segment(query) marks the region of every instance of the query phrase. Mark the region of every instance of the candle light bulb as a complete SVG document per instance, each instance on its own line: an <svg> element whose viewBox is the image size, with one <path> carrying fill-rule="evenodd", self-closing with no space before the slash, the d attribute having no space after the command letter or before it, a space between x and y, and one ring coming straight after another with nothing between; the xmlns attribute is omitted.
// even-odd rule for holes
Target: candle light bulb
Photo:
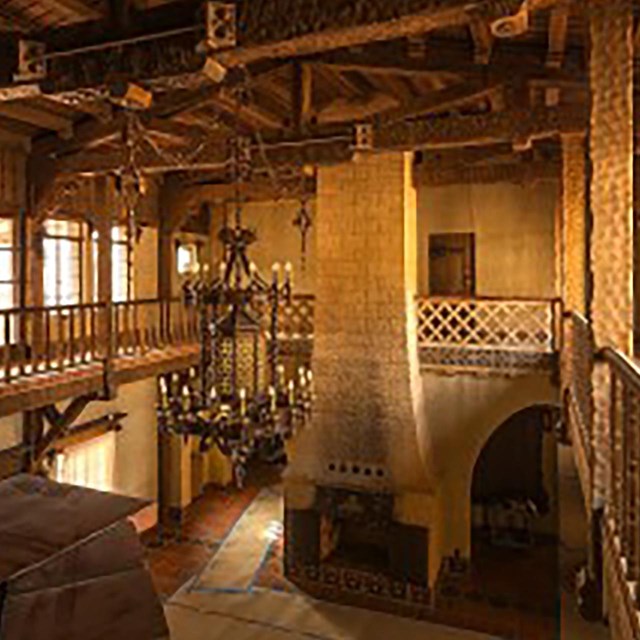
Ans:
<svg viewBox="0 0 640 640"><path fill-rule="evenodd" d="M189 411L190 407L190 391L187 385L184 385L182 389L182 406L184 411Z"/></svg>
<svg viewBox="0 0 640 640"><path fill-rule="evenodd" d="M223 260L219 265L219 269L220 279L224 280L226 272L226 264Z"/></svg>
<svg viewBox="0 0 640 640"><path fill-rule="evenodd" d="M214 385L211 389L210 393L210 397L212 401L216 401L217 399L217 391L215 386Z"/></svg>
<svg viewBox="0 0 640 640"><path fill-rule="evenodd" d="M274 283L277 283L279 278L280 268L280 264L277 262L273 264L272 269L273 279Z"/></svg>
<svg viewBox="0 0 640 640"><path fill-rule="evenodd" d="M240 412L242 417L244 417L246 413L246 390L243 388L241 388L239 393L240 399Z"/></svg>
<svg viewBox="0 0 640 640"><path fill-rule="evenodd" d="M276 392L274 387L273 386L269 386L268 392L270 400L270 408L273 413L276 409Z"/></svg>

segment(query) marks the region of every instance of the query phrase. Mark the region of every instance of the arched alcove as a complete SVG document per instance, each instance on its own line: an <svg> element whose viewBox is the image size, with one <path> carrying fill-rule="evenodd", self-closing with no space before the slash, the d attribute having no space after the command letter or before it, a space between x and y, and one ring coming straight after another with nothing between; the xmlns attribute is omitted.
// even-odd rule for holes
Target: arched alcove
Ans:
<svg viewBox="0 0 640 640"><path fill-rule="evenodd" d="M552 615L557 600L558 586L557 553L558 520L557 473L557 448L554 430L558 409L548 405L534 405L518 411L497 426L485 443L476 459L472 474L470 491L471 511L471 556L460 587L461 591L475 592L488 602L502 602L506 608L528 610L533 608L542 615Z"/></svg>

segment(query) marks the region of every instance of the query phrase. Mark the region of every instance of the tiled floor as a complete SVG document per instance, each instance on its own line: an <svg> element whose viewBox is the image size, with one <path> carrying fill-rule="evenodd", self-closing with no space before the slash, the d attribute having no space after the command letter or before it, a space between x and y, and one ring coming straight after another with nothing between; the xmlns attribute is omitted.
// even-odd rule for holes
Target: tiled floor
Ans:
<svg viewBox="0 0 640 640"><path fill-rule="evenodd" d="M222 490L211 487L187 509L181 529L166 532L162 543L158 544L157 530L153 529L145 533L142 538L146 548L147 560L154 584L163 601L167 600L184 584L202 571L240 517L255 498L259 490L257 486L252 485L241 491L233 488Z"/></svg>
<svg viewBox="0 0 640 640"><path fill-rule="evenodd" d="M433 622L480 630L488 635L464 631L318 602L299 592L282 574L282 502L276 486L278 476L259 474L244 491L210 489L188 509L180 538L168 539L162 547L148 546L148 557L155 586L167 603L166 610L172 629L172 640L231 638L296 638L345 639L402 637L427 637L434 640L473 638L506 637L521 640L573 640L564 627L561 636L558 626L560 601L555 591L555 546L525 553L512 552L512 557L506 557L503 552L476 551L476 563L471 574L457 583L454 593L439 594ZM151 531L144 539L151 543L155 540Z"/></svg>

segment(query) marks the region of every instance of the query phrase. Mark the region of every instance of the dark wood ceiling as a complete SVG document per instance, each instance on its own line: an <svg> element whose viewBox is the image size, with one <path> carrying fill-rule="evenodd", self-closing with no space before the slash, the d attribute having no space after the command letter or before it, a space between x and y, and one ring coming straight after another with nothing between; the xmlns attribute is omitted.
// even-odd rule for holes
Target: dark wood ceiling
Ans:
<svg viewBox="0 0 640 640"><path fill-rule="evenodd" d="M544 7L531 13L529 27L522 35L505 39L493 38L489 18L480 12L469 20L455 20L406 37L359 38L354 46L340 46L328 40L323 46L291 45L291 55L265 55L259 45L247 59L248 46L212 57L223 61L230 73L221 85L193 72L194 41L159 41L157 47L133 44L128 50L66 55L70 48L103 45L108 41L151 34L182 26L198 4L196 0L173 1L163 14L150 10L164 0L131 0L130 9L137 11L135 24L124 29L114 28L113 7L127 0L1 0L0 25L11 38L27 33L47 42L49 50L66 52L47 69L53 83L40 97L2 99L0 86L0 134L22 137L33 142L35 151L55 158L62 171L90 171L116 170L123 144L124 111L109 96L112 78L124 79L152 95L152 106L139 114L139 127L144 133L140 157L150 159L153 170L165 173L206 172L223 181L224 164L216 153L203 152L207 162L191 162L199 148L222 146L235 128L268 141L302 134L313 135L344 134L344 127L360 122L403 123L447 122L452 117L498 114L507 110L541 107L558 108L586 105L588 95L586 67L588 41L583 5L579 0L534 0ZM257 13L250 22L266 22L262 31L255 27L258 42L272 27L266 7L277 7L280 0L254 0ZM235 91L234 64L247 70L248 97L239 105ZM545 144L534 140L511 153L517 155ZM376 0L370 6L384 15L383 3L396 6L395 0ZM473 0L480 8L500 6L499 0ZM420 4L427 6L430 0L402 0L402 7ZM517 6L518 0L502 0L502 5ZM448 0L452 6L463 6L462 0ZM8 82L4 85L14 90L20 83ZM389 33L399 28L391 19ZM104 82L95 78L104 72Z"/></svg>

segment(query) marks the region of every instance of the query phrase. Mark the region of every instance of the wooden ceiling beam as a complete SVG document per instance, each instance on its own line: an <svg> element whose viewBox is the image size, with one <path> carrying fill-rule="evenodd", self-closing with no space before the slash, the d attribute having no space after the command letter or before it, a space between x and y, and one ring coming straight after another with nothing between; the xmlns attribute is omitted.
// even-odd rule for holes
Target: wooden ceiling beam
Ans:
<svg viewBox="0 0 640 640"><path fill-rule="evenodd" d="M342 0L327 0L311 3L306 0L289 0L283 7L282 0L239 0L238 15L246 16L245 24L238 31L238 46L218 52L207 52L203 46L205 22L200 1L183 0L163 5L150 11L131 13L131 31L125 32L114 29L109 19L42 32L33 36L46 44L48 51L66 54L48 59L48 76L42 84L46 93L74 92L104 86L107 81L105 69L112 77L149 84L156 89L203 85L208 82L205 67L208 54L213 55L217 63L229 68L267 60L286 59L323 53L347 47L420 35L439 29L468 24L472 14L479 12L488 20L511 14L518 0L413 0L399 5L395 2L362 2L345 4ZM154 38L170 31L174 34Z"/></svg>
<svg viewBox="0 0 640 640"><path fill-rule="evenodd" d="M453 116L416 121L394 123L390 125L382 124L374 130L374 144L376 148L402 150L449 148L490 145L502 142L516 141L519 145L523 142L553 137L561 133L581 132L586 130L588 115L584 108L564 107L549 108L543 107L536 107L529 109L513 109L479 115L461 116Z"/></svg>
<svg viewBox="0 0 640 640"><path fill-rule="evenodd" d="M414 183L418 186L444 186L458 184L488 184L503 183L526 184L539 181L560 180L561 166L560 162L532 161L520 163L512 162L481 166L462 166L443 169L418 165L414 169Z"/></svg>
<svg viewBox="0 0 640 640"><path fill-rule="evenodd" d="M587 114L583 108L560 107L554 108L537 107L530 109L511 109L496 113L468 116L451 116L396 123L379 123L373 127L374 149L380 151L393 150L448 149L493 145L515 141L546 139L562 133L580 132L586 130ZM319 127L315 136L284 136L280 133L265 137L264 145L254 147L255 158L259 160L265 156L273 166L298 166L306 164L329 164L348 161L353 152L353 126L347 125ZM181 152L175 149L168 158L146 149L139 162L140 170L149 173L162 173L178 171L223 171L227 165L228 151L225 140L213 140L196 154L192 145ZM63 157L57 162L57 172L65 174L72 173L92 174L116 171L122 167L126 159L124 151L101 153L95 151Z"/></svg>
<svg viewBox="0 0 640 640"><path fill-rule="evenodd" d="M474 63L480 65L488 65L490 61L493 49L494 37L488 22L480 16L474 16L469 25L469 29L472 39L474 47Z"/></svg>
<svg viewBox="0 0 640 640"><path fill-rule="evenodd" d="M411 101L405 106L383 112L380 117L381 121L387 123L424 116L426 114L434 114L453 109L486 98L502 89L502 82L485 83L465 82L441 90Z"/></svg>
<svg viewBox="0 0 640 640"><path fill-rule="evenodd" d="M67 12L74 15L87 20L99 19L103 17L103 14L88 3L83 0L49 0L50 4L62 9Z"/></svg>
<svg viewBox="0 0 640 640"><path fill-rule="evenodd" d="M398 101L393 97L385 93L375 93L365 97L361 96L353 99L341 98L336 99L321 110L317 112L316 116L318 124L342 123L346 122L366 120L382 112L386 112L396 109L398 105Z"/></svg>
<svg viewBox="0 0 640 640"><path fill-rule="evenodd" d="M57 132L60 137L67 139L71 137L73 133L73 122L67 118L42 110L21 102L14 102L10 103L0 103L0 116L23 122L36 127Z"/></svg>
<svg viewBox="0 0 640 640"><path fill-rule="evenodd" d="M567 41L568 24L570 12L570 6L567 1L566 3L558 5L551 10L549 22L548 43L548 50L546 66L553 69L561 69L564 59Z"/></svg>

